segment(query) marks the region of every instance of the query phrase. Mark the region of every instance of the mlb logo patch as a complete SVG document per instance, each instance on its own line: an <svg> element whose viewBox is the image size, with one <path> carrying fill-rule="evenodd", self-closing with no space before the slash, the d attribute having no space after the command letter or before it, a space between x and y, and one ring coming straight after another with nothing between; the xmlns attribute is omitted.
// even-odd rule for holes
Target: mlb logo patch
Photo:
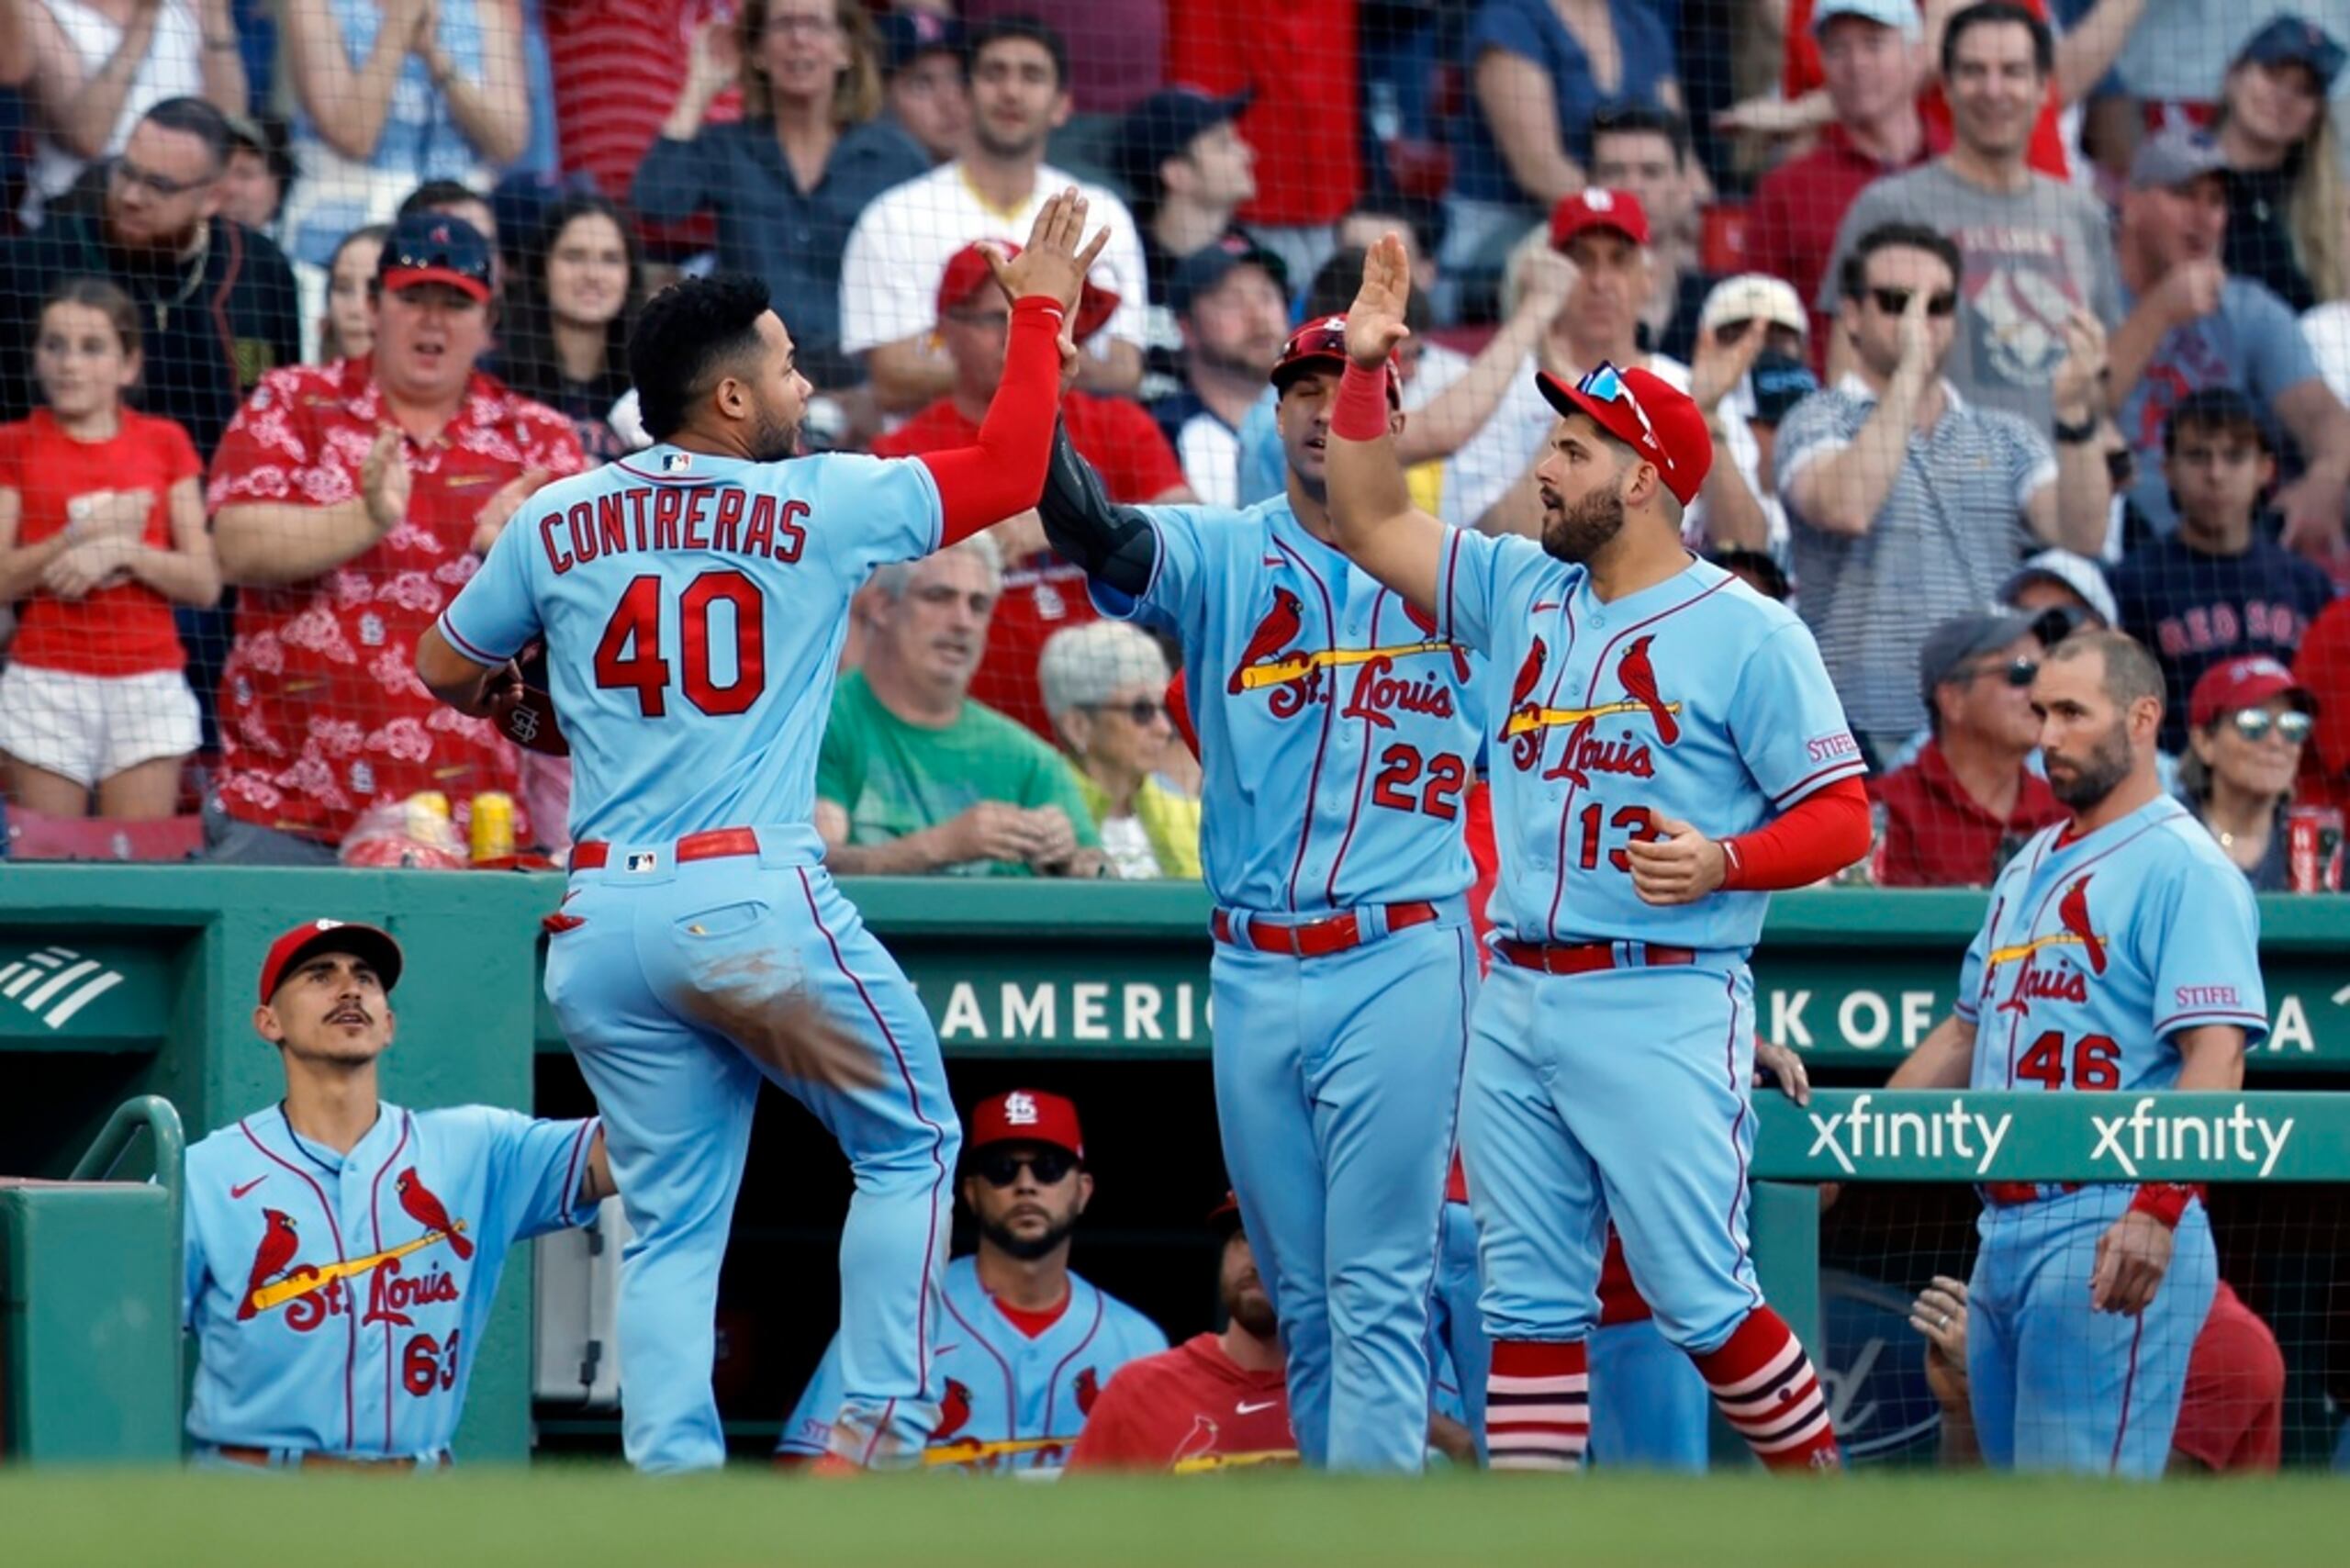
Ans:
<svg viewBox="0 0 2350 1568"><path fill-rule="evenodd" d="M693 465L693 454L687 452L674 451L665 454L662 459L662 468L665 473L677 474L690 472Z"/></svg>
<svg viewBox="0 0 2350 1568"><path fill-rule="evenodd" d="M631 852L625 857L625 870L632 873L652 871L657 868L659 857L656 852Z"/></svg>

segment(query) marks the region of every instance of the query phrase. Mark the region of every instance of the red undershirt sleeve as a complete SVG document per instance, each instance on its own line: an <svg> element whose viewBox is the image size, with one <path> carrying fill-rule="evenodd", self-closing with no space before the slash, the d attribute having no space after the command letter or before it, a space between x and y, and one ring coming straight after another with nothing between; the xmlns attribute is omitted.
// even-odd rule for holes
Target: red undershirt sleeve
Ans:
<svg viewBox="0 0 2350 1568"><path fill-rule="evenodd" d="M1865 788L1859 778L1843 778L1820 788L1762 828L1723 842L1727 867L1723 888L1733 890L1779 890L1807 887L1852 865L1870 850L1873 820Z"/></svg>
<svg viewBox="0 0 2350 1568"><path fill-rule="evenodd" d="M1061 307L1050 297L1030 297L1018 300L1013 308L1002 375L973 444L920 455L916 460L927 465L940 492L943 517L941 546L949 545L1036 505L1043 493L1059 403Z"/></svg>

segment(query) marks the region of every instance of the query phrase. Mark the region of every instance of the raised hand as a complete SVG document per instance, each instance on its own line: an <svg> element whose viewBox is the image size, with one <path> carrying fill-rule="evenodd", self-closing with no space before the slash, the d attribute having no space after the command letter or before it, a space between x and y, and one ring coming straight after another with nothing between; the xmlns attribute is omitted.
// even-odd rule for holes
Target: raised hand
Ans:
<svg viewBox="0 0 2350 1568"><path fill-rule="evenodd" d="M1557 250L1545 246L1527 253L1518 269L1518 311L1547 324L1562 309L1580 277L1580 271L1572 259Z"/></svg>
<svg viewBox="0 0 2350 1568"><path fill-rule="evenodd" d="M1025 247L1009 260L994 243L982 242L981 248L999 286L1013 300L1029 297L1051 298L1060 305L1065 319L1073 320L1084 281L1109 238L1105 227L1080 250L1089 207L1085 199L1072 185L1048 199L1037 215Z"/></svg>
<svg viewBox="0 0 2350 1568"><path fill-rule="evenodd" d="M370 519L379 537L391 532L405 520L413 488L413 476L405 458L403 433L389 424L381 426L361 468L361 493Z"/></svg>
<svg viewBox="0 0 2350 1568"><path fill-rule="evenodd" d="M739 43L732 16L713 17L693 32L689 48L688 82L714 96L738 79L741 62Z"/></svg>
<svg viewBox="0 0 2350 1568"><path fill-rule="evenodd" d="M1400 237L1392 231L1382 236L1365 253L1362 280L1347 315L1346 345L1350 361L1362 368L1376 370L1385 365L1397 346L1410 335L1404 318L1411 286L1408 258Z"/></svg>
<svg viewBox="0 0 2350 1568"><path fill-rule="evenodd" d="M2091 313L2076 308L2063 327L2068 353L2052 376L2052 406L2057 417L2069 424L2093 417L2104 408L2101 385L2108 361L2106 333L2100 321Z"/></svg>
<svg viewBox="0 0 2350 1568"><path fill-rule="evenodd" d="M1742 332L1725 346L1711 331L1699 334L1692 371L1691 397L1702 411L1710 413L1742 382L1768 339L1768 323L1759 318L1748 320Z"/></svg>

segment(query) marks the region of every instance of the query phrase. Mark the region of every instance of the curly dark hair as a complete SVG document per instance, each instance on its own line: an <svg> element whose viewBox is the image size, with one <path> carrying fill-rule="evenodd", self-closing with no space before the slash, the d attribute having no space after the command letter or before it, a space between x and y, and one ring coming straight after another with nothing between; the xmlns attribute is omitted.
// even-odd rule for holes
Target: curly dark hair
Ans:
<svg viewBox="0 0 2350 1568"><path fill-rule="evenodd" d="M656 441L667 441L686 424L688 406L723 364L758 347L757 321L770 308L769 289L764 281L745 273L719 273L704 278L688 278L660 292L646 304L629 340L628 358L645 429Z"/></svg>
<svg viewBox="0 0 2350 1568"><path fill-rule="evenodd" d="M621 206L599 193L582 192L564 196L547 206L527 250L530 269L511 285L507 322L500 334L499 369L503 379L516 391L543 402L558 404L566 393L565 380L554 340L554 326L546 279L547 267L565 229L584 216L607 218L617 228L627 252L628 283L621 310L608 325L602 367L587 392L607 407L628 390L630 339L644 302L645 269L634 220Z"/></svg>

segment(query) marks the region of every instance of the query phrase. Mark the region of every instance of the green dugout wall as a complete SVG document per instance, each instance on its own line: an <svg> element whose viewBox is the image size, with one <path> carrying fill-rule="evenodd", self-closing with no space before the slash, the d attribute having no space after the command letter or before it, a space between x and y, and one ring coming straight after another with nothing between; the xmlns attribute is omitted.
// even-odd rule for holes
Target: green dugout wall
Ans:
<svg viewBox="0 0 2350 1568"><path fill-rule="evenodd" d="M274 1055L251 1034L254 976L269 939L294 921L325 914L385 924L406 946L409 964L397 996L399 1040L386 1067L386 1093L413 1106L474 1102L532 1105L534 1057L565 1050L538 992L539 921L559 896L557 878L525 875L0 864L0 1174L62 1177L119 1101L159 1092L178 1106L191 1142L279 1093ZM2269 898L2261 909L2273 1034L2252 1061L2254 1093L2220 1103L2009 1096L1897 1097L1863 1090L1827 1092L1809 1111L1763 1100L1755 1173L1783 1182L2131 1179L2165 1174L2247 1182L2350 1182L2350 1098L2308 1092L2350 1081L2350 899ZM847 890L914 979L952 1057L1091 1071L1130 1063L1197 1061L1209 1046L1207 903L1197 886L886 879L849 884ZM1961 950L1982 916L1979 893L1834 890L1778 897L1756 972L1762 1032L1803 1051L1831 1081L1871 1082L1948 1011ZM528 1448L527 1260L517 1260L476 1370L463 1447L475 1458L518 1457ZM1785 1304L1805 1315L1816 1257L1810 1193L1767 1192L1758 1209L1758 1249Z"/></svg>

